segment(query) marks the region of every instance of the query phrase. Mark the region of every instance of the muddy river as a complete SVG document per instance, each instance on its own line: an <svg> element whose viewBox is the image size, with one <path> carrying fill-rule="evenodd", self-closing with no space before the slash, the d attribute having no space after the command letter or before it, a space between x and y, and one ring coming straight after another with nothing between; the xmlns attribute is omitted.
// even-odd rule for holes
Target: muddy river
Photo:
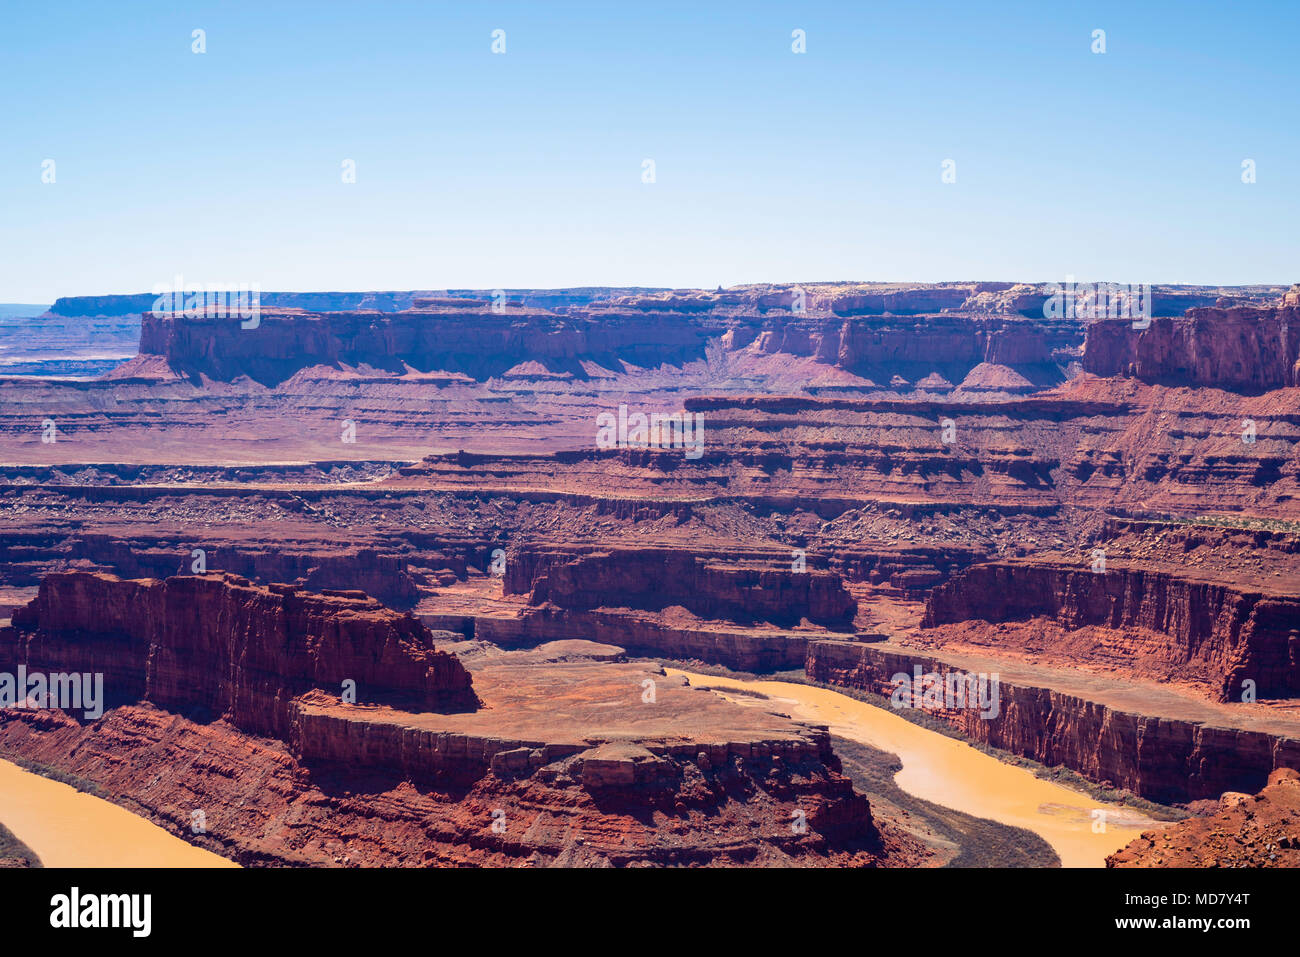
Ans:
<svg viewBox="0 0 1300 957"><path fill-rule="evenodd" d="M189 844L160 827L116 805L62 783L32 773L11 762L0 760L0 821L40 858L45 867L236 867L234 863L208 851Z"/></svg>
<svg viewBox="0 0 1300 957"><path fill-rule="evenodd" d="M756 692L768 696L766 701L742 695L725 695L738 703L775 708L797 720L829 726L832 733L899 756L903 766L894 778L899 787L912 795L952 809L1037 833L1054 848L1064 866L1101 867L1105 858L1145 831L1164 825L1131 808L1097 801L1086 794L1037 777L1031 771L1002 762L965 743L914 724L892 712L833 691L796 683L772 681L744 681L667 669L670 674L684 675L693 686Z"/></svg>

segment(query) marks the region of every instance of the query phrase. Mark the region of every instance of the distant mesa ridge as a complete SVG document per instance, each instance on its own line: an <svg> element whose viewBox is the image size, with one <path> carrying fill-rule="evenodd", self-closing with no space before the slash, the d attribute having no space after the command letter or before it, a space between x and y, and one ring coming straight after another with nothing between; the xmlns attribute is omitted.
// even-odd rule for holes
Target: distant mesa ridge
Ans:
<svg viewBox="0 0 1300 957"><path fill-rule="evenodd" d="M314 365L386 376L439 373L480 381L494 378L584 380L595 374L622 375L631 369L681 368L704 361L712 348L737 358L723 376L744 376L771 357L807 359L830 378L817 387L978 396L1027 394L1056 386L1079 370L1167 384L1209 385L1247 393L1295 384L1297 355L1293 321L1300 291L1279 285L1243 287L1153 285L1151 328L1137 328L1127 319L1044 318L1052 285L1005 282L823 283L739 286L717 291L623 287L468 289L352 292L261 292L257 327L245 328L228 317L151 314L158 296L147 294L60 298L39 321L44 329L60 322L73 338L78 322L118 323L88 338L101 346L138 333L138 357L108 376L112 379L206 378L230 382L243 376L271 387ZM60 354L58 368L27 361L16 372L106 372L108 364L73 366Z"/></svg>
<svg viewBox="0 0 1300 957"><path fill-rule="evenodd" d="M369 310L394 312L411 309L420 298L444 298L489 300L495 290L450 289L446 290L371 291L365 292L259 292L261 306L270 309L297 309L328 312L333 311ZM50 314L61 316L82 316L137 315L151 310L158 298L155 293L118 295L59 297L49 309ZM502 289L508 298L533 306L550 307L584 304L614 295L631 295L667 291L646 287L576 287L548 290Z"/></svg>

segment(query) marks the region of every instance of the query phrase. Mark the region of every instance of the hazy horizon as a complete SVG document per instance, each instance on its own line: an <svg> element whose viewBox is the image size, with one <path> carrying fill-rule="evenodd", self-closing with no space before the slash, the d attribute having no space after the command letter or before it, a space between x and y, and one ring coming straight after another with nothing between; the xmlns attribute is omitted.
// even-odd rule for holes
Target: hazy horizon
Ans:
<svg viewBox="0 0 1300 957"><path fill-rule="evenodd" d="M796 280L742 283L722 287L726 289L768 284L776 288L796 285L866 285L875 284L924 285L980 283L1012 283L1042 286L1063 281L1052 279L1006 279L965 278L932 281L879 279L819 280ZM445 287L416 286L362 289L326 288L296 289L260 289L260 294L280 294L353 295L414 292L467 291L489 292L489 288L453 285ZM581 285L517 286L496 287L508 293L519 291L563 291L587 288L604 288L620 290L692 290L711 291L718 287L680 286L653 286L649 284L616 285L605 283L590 283ZM104 292L57 296L44 303L20 303L0 302L0 307L33 306L49 307L61 299L152 296L152 291L128 292ZM1276 282L1260 282L1233 284L1215 283L1179 283L1151 282L1152 287L1175 285L1191 288L1234 288L1289 287L1298 283L1289 280ZM1108 279L1085 280L1075 277L1080 282L1108 283Z"/></svg>

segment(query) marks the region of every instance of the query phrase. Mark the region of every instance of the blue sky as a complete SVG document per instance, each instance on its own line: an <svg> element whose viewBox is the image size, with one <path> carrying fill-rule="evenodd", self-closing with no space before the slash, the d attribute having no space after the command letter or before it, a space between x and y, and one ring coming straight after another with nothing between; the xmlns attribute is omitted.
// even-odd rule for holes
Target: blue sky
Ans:
<svg viewBox="0 0 1300 957"><path fill-rule="evenodd" d="M1235 283L1300 281L1300 57L1300 3L634 3L598 4L262 3L8 3L0 42L0 302L50 302L55 296L147 291L181 273L189 282L250 282L269 290L620 285L711 286L760 281L1006 279ZM793 29L806 30L807 53L791 53ZM206 54L191 53L193 29L206 30ZM506 30L506 54L492 54L492 30ZM356 161L357 182L341 183L342 160ZM1242 160L1256 161L1257 183L1241 182ZM1106 30L1106 53L1091 53L1093 29ZM956 161L956 183L941 182L943 160ZM642 183L642 160L654 159L656 183ZM43 160L55 160L55 183L41 183Z"/></svg>

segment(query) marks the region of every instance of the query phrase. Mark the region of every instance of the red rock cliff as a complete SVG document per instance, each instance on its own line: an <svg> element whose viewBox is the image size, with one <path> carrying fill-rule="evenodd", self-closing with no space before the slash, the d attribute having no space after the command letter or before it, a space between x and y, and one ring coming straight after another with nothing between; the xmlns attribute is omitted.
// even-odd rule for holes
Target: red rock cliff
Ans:
<svg viewBox="0 0 1300 957"><path fill-rule="evenodd" d="M1052 766L1063 765L1099 782L1109 782L1156 801L1170 803L1217 797L1226 790L1258 790L1275 768L1300 766L1300 741L1279 735L1125 712L1074 694L1004 681L999 682L999 709L991 718L972 708L931 711L969 738ZM866 644L841 641L813 641L808 644L807 676L825 683L855 688L889 696L894 692L893 676L900 673L911 675L917 665L926 674L946 675L957 669L942 660L911 652L886 650Z"/></svg>
<svg viewBox="0 0 1300 957"><path fill-rule="evenodd" d="M619 359L644 367L704 357L704 332L698 325L663 321L663 317L609 312L594 319L513 308L499 314L483 306L472 310L439 310L390 313L263 311L255 328L243 328L240 318L178 317L147 313L143 315L140 354L162 355L176 371L228 381L244 375L267 384L278 384L303 368L315 365L362 365L399 373L408 365L419 371L446 371L482 380L500 374L521 363L530 361L585 376L579 362L586 359L620 369Z"/></svg>
<svg viewBox="0 0 1300 957"><path fill-rule="evenodd" d="M1083 363L1084 370L1100 376L1128 376L1148 382L1174 385L1214 387L1232 391L1257 392L1300 385L1300 308L1292 305L1274 309L1234 308L1195 308L1182 317L1153 319L1147 329L1134 329L1131 319L1103 319L1088 326Z"/></svg>
<svg viewBox="0 0 1300 957"><path fill-rule="evenodd" d="M857 605L837 574L807 566L804 571L794 571L788 553L737 554L731 549L712 555L684 548L552 546L525 545L508 564L505 585L506 593L531 593L531 604L549 603L568 609L619 607L658 611L677 604L704 618L742 622L765 621L780 624L797 624L802 619L829 626L850 627Z"/></svg>
<svg viewBox="0 0 1300 957"><path fill-rule="evenodd" d="M1240 700L1243 680L1253 679L1260 697L1291 697L1300 689L1300 598L1266 594L1217 583L1199 581L1143 569L1110 567L1104 573L1030 561L1006 561L974 565L933 590L927 603L924 627L974 619L1002 622L1042 616L1052 618L1071 630L1087 625L1141 628L1174 636L1178 660L1200 662L1218 681L1219 700Z"/></svg>
<svg viewBox="0 0 1300 957"><path fill-rule="evenodd" d="M397 700L420 710L461 710L477 706L470 676L455 656L435 649L428 629L416 619L398 614L359 593L310 594L288 586L257 587L232 575L187 576L158 580L123 580L108 574L73 572L48 574L31 604L14 612L11 628L0 631L0 662L48 671L104 672L106 693L112 701L143 700L186 715L198 711L225 716L243 730L290 739L293 698L317 687L339 696L344 681L355 681L358 701Z"/></svg>

